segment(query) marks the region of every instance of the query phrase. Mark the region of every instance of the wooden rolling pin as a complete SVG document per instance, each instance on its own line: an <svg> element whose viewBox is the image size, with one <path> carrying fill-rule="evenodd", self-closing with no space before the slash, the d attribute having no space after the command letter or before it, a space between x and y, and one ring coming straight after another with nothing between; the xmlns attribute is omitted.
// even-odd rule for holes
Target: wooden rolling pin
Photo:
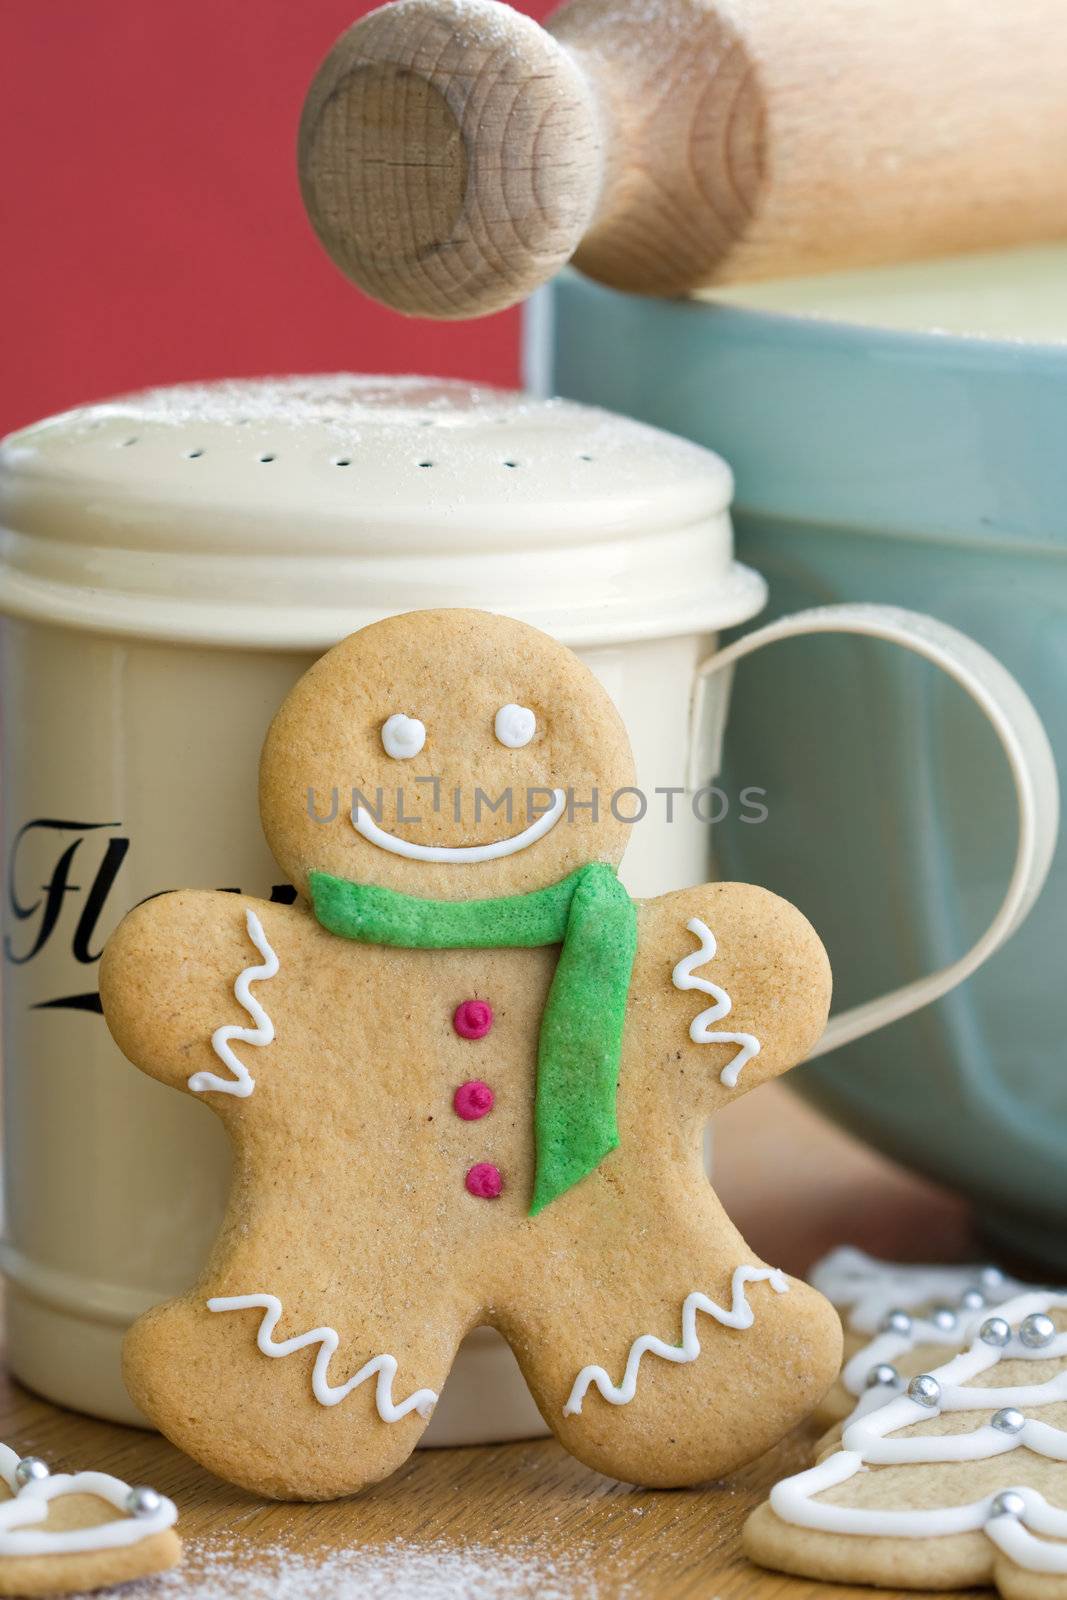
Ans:
<svg viewBox="0 0 1067 1600"><path fill-rule="evenodd" d="M826 271L1067 236L1067 0L570 0L545 28L495 0L398 0L367 15L339 39L312 82L300 127L299 164L304 200L313 225L336 264L368 294L403 312L442 318L466 318L501 309L525 297L570 258L587 274L620 289L667 296L718 283Z"/></svg>

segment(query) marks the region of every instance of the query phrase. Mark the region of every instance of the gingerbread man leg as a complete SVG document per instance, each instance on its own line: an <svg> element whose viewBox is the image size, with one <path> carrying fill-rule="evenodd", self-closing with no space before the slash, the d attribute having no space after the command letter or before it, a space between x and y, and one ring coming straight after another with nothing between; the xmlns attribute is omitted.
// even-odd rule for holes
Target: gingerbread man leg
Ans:
<svg viewBox="0 0 1067 1600"><path fill-rule="evenodd" d="M350 1281L336 1297L320 1293L324 1272L309 1274L302 1287L279 1271L236 1271L233 1262L223 1276L234 1294L190 1295L147 1314L130 1330L124 1351L125 1379L135 1402L165 1434L207 1468L257 1494L286 1499L328 1499L352 1493L388 1475L407 1458L427 1424L465 1328L457 1328L455 1308L428 1288L414 1307L405 1285L383 1294L383 1279L367 1282L362 1296L352 1294Z"/></svg>
<svg viewBox="0 0 1067 1600"><path fill-rule="evenodd" d="M500 1320L546 1420L568 1450L591 1467L623 1480L658 1487L688 1485L719 1476L760 1454L809 1412L835 1376L840 1347L840 1327L830 1305L809 1287L760 1262L726 1219L701 1174L694 1173L687 1193L635 1195L629 1182L611 1200L602 1192L596 1201L602 1225L605 1202L617 1210L616 1227L589 1233L578 1216L582 1199L577 1192L556 1203L575 1212L568 1250L555 1253L553 1273L537 1280ZM582 1237L613 1240L610 1248L585 1249Z"/></svg>

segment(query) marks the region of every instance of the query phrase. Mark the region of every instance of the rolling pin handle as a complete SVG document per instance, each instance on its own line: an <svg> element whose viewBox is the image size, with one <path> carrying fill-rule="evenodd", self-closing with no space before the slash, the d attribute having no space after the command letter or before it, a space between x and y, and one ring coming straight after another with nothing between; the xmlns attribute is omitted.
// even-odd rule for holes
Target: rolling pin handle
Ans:
<svg viewBox="0 0 1067 1600"><path fill-rule="evenodd" d="M516 303L549 277L576 251L595 209L601 181L601 137L593 96L580 69L566 50L533 21L495 0L398 0L365 16L339 39L316 74L305 105L299 133L298 162L303 199L312 225L335 264L366 293L402 312L448 319L486 314Z"/></svg>

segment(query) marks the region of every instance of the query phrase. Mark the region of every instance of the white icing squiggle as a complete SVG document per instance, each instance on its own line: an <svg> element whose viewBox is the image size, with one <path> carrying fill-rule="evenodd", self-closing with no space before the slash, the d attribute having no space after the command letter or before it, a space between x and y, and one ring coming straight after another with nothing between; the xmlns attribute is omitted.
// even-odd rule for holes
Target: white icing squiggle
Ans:
<svg viewBox="0 0 1067 1600"><path fill-rule="evenodd" d="M43 1480L32 1480L10 1500L0 1504L0 1556L37 1556L70 1554L133 1545L174 1525L178 1511L171 1500L161 1496L159 1506L142 1516L125 1515L95 1526L49 1531L38 1527L48 1516L48 1502L62 1495L81 1494L96 1496L124 1513L131 1486L108 1474L88 1471L74 1474L55 1474Z"/></svg>
<svg viewBox="0 0 1067 1600"><path fill-rule="evenodd" d="M211 1043L215 1053L232 1074L233 1078L223 1078L212 1072L198 1071L188 1078L188 1088L194 1092L220 1092L243 1098L251 1095L256 1081L233 1052L230 1041L235 1040L256 1046L270 1045L275 1038L273 1022L250 990L250 983L274 978L279 969L279 960L266 938L258 916L250 907L246 916L246 926L250 938L263 959L263 964L246 967L239 975L234 986L235 997L256 1025L252 1028L236 1025L224 1025L215 1030Z"/></svg>
<svg viewBox="0 0 1067 1600"><path fill-rule="evenodd" d="M273 1333L282 1315L282 1302L273 1294L254 1294L234 1297L213 1297L207 1301L207 1308L214 1313L256 1308L264 1311L257 1335L257 1346L263 1354L273 1357L284 1357L316 1344L320 1346L313 1368L312 1387L316 1400L324 1406L337 1405L363 1382L376 1375L376 1405L380 1418L387 1423L399 1421L413 1410L426 1418L437 1401L437 1393L429 1389L419 1389L398 1405L392 1401L392 1384L398 1370L398 1363L392 1355L384 1354L372 1358L353 1376L341 1385L332 1385L328 1379L328 1367L340 1344L339 1334L331 1327L321 1327L277 1343L273 1341Z"/></svg>
<svg viewBox="0 0 1067 1600"><path fill-rule="evenodd" d="M632 1343L621 1384L615 1387L604 1367L588 1364L577 1376L563 1412L565 1416L580 1414L586 1392L594 1384L604 1399L614 1405L626 1405L635 1398L640 1361L646 1352L676 1364L687 1364L695 1361L702 1351L696 1331L696 1311L702 1311L724 1326L736 1329L747 1329L754 1323L754 1314L747 1300L744 1287L745 1283L769 1281L776 1294L788 1292L788 1280L779 1269L757 1268L741 1265L733 1273L730 1309L722 1308L700 1292L693 1292L685 1300L682 1310L682 1344L670 1345L653 1335L644 1335Z"/></svg>
<svg viewBox="0 0 1067 1600"><path fill-rule="evenodd" d="M731 1043L739 1046L738 1053L720 1074L720 1081L729 1088L736 1087L742 1068L761 1051L761 1042L751 1034L713 1031L711 1025L725 1019L732 1010L732 1000L725 990L706 979L693 976L695 969L712 960L716 956L717 945L714 935L700 918L692 918L686 928L700 940L700 948L678 962L673 971L672 982L678 990L697 990L711 996L716 1003L699 1014L690 1026L690 1036L694 1043Z"/></svg>
<svg viewBox="0 0 1067 1600"><path fill-rule="evenodd" d="M870 1465L987 1460L1020 1447L1052 1460L1067 1460L1067 1432L1027 1416L1014 1433L987 1424L967 1433L888 1437L945 1413L1041 1407L1067 1400L1067 1367L1043 1384L977 1387L973 1380L1005 1359L1042 1361L1067 1357L1067 1334L1059 1334L1042 1347L1028 1348L1014 1331L1008 1344L998 1348L976 1337L970 1347L931 1373L939 1387L937 1402L931 1407L902 1394L869 1413L857 1412L844 1429L841 1448L807 1471L778 1483L770 1493L770 1506L784 1522L821 1531L870 1536L928 1538L981 1529L1019 1565L1032 1571L1067 1572L1067 1545L1046 1545L1036 1534L1067 1540L1067 1511L1049 1506L1039 1492L1025 1486L997 1492L965 1505L894 1510L817 1502L814 1497L847 1482ZM1067 1295L1038 1291L1021 1295L986 1312L1006 1321L1014 1330L1029 1315L1067 1308ZM1019 1516L995 1508L999 1495L1017 1494L1025 1507Z"/></svg>

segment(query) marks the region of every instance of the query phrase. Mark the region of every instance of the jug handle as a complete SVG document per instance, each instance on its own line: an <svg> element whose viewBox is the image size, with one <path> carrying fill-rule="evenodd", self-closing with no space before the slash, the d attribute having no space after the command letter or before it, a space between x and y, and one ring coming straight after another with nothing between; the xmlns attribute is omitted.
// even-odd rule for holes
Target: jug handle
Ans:
<svg viewBox="0 0 1067 1600"><path fill-rule="evenodd" d="M1018 803L1018 841L1013 870L1005 897L986 931L966 954L948 966L834 1016L808 1059L814 1059L903 1017L944 996L973 973L1021 926L1041 891L1052 862L1058 834L1059 792L1054 756L1044 726L1022 687L1003 665L982 646L954 628L926 615L899 608L865 604L840 604L793 613L747 635L698 665L691 710L689 786L695 789L703 778L693 770L704 720L708 680L764 646L786 639L818 633L858 634L895 643L937 665L970 695L993 727L1009 765ZM720 697L718 722L711 735L714 764L721 748L728 694Z"/></svg>

